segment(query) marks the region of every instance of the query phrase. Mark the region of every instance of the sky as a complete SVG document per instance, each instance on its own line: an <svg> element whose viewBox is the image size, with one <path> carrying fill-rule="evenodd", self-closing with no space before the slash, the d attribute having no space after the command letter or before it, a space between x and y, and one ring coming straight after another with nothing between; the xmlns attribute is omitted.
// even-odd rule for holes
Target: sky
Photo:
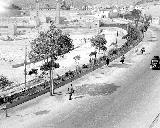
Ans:
<svg viewBox="0 0 160 128"><path fill-rule="evenodd" d="M5 11L6 9L5 8L9 6L9 2L10 4L11 0L0 0L0 13L6 12Z"/></svg>

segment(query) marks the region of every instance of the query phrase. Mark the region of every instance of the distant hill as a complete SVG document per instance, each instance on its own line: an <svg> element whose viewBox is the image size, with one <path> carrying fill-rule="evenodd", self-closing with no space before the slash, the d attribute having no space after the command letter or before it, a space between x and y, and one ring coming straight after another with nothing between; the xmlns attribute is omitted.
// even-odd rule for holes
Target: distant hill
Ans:
<svg viewBox="0 0 160 128"><path fill-rule="evenodd" d="M130 5L134 3L134 2L138 2L140 0L65 0L67 4L71 4L77 8L80 8L86 4L87 5L93 5L102 3L102 5L117 5L115 4L122 5L120 4L125 5ZM26 6L30 6L34 8L35 6L35 0L12 0L12 2L18 6L22 7ZM44 4L48 4L51 7L55 7L56 5L56 0L39 0L40 2Z"/></svg>
<svg viewBox="0 0 160 128"><path fill-rule="evenodd" d="M148 3L155 2L159 2L160 0L140 0L135 4L138 5Z"/></svg>

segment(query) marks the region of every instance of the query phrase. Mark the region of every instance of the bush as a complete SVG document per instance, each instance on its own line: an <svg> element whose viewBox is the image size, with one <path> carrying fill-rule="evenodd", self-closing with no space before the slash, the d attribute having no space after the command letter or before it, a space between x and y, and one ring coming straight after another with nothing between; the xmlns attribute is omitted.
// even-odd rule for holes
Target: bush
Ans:
<svg viewBox="0 0 160 128"><path fill-rule="evenodd" d="M119 54L118 53L118 49L111 49L110 51L109 49L108 55L111 56Z"/></svg>
<svg viewBox="0 0 160 128"><path fill-rule="evenodd" d="M89 68L89 66L85 64L84 65L83 63L82 68Z"/></svg>
<svg viewBox="0 0 160 128"><path fill-rule="evenodd" d="M10 80L6 77L2 75L0 77L0 89L4 89L4 88L9 86L14 82L8 81Z"/></svg>
<svg viewBox="0 0 160 128"><path fill-rule="evenodd" d="M45 62L40 68L40 70L46 71L50 70L51 66L51 61L47 62ZM57 63L53 62L53 66L51 67L58 68L60 67L59 63Z"/></svg>
<svg viewBox="0 0 160 128"><path fill-rule="evenodd" d="M69 70L69 71L65 73L65 76L68 77L70 76L74 76L74 72Z"/></svg>

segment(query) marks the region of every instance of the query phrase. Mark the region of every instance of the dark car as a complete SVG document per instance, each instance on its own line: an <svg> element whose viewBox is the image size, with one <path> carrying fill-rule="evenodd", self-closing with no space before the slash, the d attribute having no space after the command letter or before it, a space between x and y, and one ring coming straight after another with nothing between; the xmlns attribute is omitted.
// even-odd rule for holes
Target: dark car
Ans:
<svg viewBox="0 0 160 128"><path fill-rule="evenodd" d="M151 64L150 64L152 69L160 69L160 60L159 56L154 56L151 60Z"/></svg>

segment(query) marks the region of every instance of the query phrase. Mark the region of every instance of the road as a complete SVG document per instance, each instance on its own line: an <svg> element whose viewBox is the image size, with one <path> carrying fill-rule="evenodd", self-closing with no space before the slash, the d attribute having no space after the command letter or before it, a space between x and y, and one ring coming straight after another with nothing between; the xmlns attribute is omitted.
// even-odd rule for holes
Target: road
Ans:
<svg viewBox="0 0 160 128"><path fill-rule="evenodd" d="M85 95L80 99L75 99L69 103L67 107L63 106L60 107L59 113L54 113L53 111L49 114L47 116L43 116L37 120L33 120L27 123L25 119L21 120L23 125L19 125L23 128L148 128L156 116L160 111L160 93L159 95L160 87L160 71L156 70L152 71L149 67L151 58L155 55L160 55L160 38L157 37L158 41L154 41L151 43L156 43L150 53L143 56L143 60L135 62L132 60L127 60L130 61L130 64L123 66L120 64L112 63L110 68L119 67L119 70L123 70L125 67L125 71L120 75L114 74L115 78L114 80L111 80L103 86L99 86L89 93ZM159 35L160 34L159 30L155 28L151 28ZM115 88L106 94L108 87ZM103 94L97 90L103 90ZM1 128L7 128L6 126ZM38 99L36 102L39 103ZM23 107L20 109L24 109ZM97 92L98 93L92 93Z"/></svg>
<svg viewBox="0 0 160 128"><path fill-rule="evenodd" d="M39 124L37 128L44 127L48 126L56 128L101 128L99 127L108 128L114 128L112 127L121 128L141 128L149 126L152 121L153 117L156 116L156 112L153 111L159 104L157 97L158 97L158 90L160 91L159 83L160 81L159 77L160 73L159 71L152 71L149 67L150 60L153 55L160 55L160 44L157 43L156 49L149 55L143 60L137 64L137 66L129 70L116 81L113 84L120 87L116 93L115 92L112 96L92 97L85 102L86 103L76 107L69 114L64 114L55 118L54 116L51 117ZM160 32L155 29L159 35ZM36 128L35 126L32 127Z"/></svg>

